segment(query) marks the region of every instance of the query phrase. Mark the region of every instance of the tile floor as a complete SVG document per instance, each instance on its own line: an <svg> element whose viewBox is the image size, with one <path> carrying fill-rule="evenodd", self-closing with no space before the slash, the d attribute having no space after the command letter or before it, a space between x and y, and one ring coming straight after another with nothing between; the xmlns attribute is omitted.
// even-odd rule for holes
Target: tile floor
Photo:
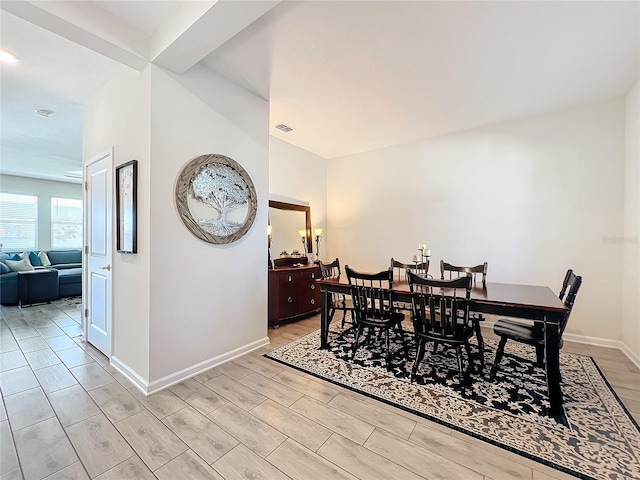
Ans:
<svg viewBox="0 0 640 480"><path fill-rule="evenodd" d="M103 355L80 339L80 313L74 305L62 300L49 305L26 308L2 307L0 322L0 480L18 479L79 480L93 478L103 480L158 479L162 480L203 479L363 479L523 479L536 480L563 479L572 477L452 430L263 358L264 352L318 328L318 316L270 330L271 345L220 366L149 397L140 394L127 379L114 370ZM565 349L594 356L629 409L640 420L640 371L617 350L565 343Z"/></svg>

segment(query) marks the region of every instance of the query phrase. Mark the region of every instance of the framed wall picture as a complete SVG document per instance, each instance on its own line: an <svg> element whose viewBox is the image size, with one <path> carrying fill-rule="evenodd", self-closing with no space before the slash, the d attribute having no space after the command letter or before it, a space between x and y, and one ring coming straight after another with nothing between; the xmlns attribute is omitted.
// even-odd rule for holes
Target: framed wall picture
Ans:
<svg viewBox="0 0 640 480"><path fill-rule="evenodd" d="M116 167L116 211L117 233L117 251L121 253L137 253L137 160L132 160Z"/></svg>
<svg viewBox="0 0 640 480"><path fill-rule="evenodd" d="M231 158L220 154L205 154L197 157L189 161L182 170L176 182L175 199L178 213L183 223L191 233L203 241L214 244L224 244L237 241L248 232L255 220L257 209L257 198L254 185L249 175L241 165Z"/></svg>

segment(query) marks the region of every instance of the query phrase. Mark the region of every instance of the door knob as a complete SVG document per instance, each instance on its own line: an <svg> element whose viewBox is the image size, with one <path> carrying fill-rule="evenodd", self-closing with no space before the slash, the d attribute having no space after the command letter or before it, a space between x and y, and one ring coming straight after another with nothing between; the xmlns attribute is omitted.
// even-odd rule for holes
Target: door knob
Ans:
<svg viewBox="0 0 640 480"><path fill-rule="evenodd" d="M111 266L109 265L107 265L105 266L99 268L102 269L109 271L111 270Z"/></svg>

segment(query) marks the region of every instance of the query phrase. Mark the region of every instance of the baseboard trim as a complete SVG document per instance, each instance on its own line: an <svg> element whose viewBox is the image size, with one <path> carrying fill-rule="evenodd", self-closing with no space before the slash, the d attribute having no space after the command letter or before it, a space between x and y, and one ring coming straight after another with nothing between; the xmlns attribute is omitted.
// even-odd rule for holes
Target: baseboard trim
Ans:
<svg viewBox="0 0 640 480"><path fill-rule="evenodd" d="M636 367L640 368L640 356L634 352L622 341L607 339L599 337L593 337L568 333L564 333L563 338L564 340L587 345L610 348L614 348L620 350ZM483 325L484 328L492 328L495 321L486 320Z"/></svg>
<svg viewBox="0 0 640 480"><path fill-rule="evenodd" d="M110 357L110 365L114 368L121 374L127 378L139 391L146 395L147 395L148 386L148 382L134 370L115 356Z"/></svg>
<svg viewBox="0 0 640 480"><path fill-rule="evenodd" d="M115 356L111 358L111 365L123 375L129 379L142 393L148 396L180 382L204 372L209 369L246 354L263 346L269 344L269 337L263 337L263 338L240 347L231 351L206 360L151 382L148 382L144 379L136 372Z"/></svg>

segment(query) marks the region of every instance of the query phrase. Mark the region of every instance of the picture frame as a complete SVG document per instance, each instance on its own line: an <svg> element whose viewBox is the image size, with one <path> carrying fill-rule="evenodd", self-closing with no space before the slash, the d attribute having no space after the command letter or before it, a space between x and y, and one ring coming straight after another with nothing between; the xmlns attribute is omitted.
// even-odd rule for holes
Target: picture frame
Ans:
<svg viewBox="0 0 640 480"><path fill-rule="evenodd" d="M132 254L137 253L137 160L132 160L116 167L116 242L117 252Z"/></svg>
<svg viewBox="0 0 640 480"><path fill-rule="evenodd" d="M212 244L227 244L239 240L249 231L255 220L257 211L257 196L254 184L246 170L236 160L221 154L205 154L191 159L180 172L175 185L175 203L178 215L187 229L199 239Z"/></svg>

